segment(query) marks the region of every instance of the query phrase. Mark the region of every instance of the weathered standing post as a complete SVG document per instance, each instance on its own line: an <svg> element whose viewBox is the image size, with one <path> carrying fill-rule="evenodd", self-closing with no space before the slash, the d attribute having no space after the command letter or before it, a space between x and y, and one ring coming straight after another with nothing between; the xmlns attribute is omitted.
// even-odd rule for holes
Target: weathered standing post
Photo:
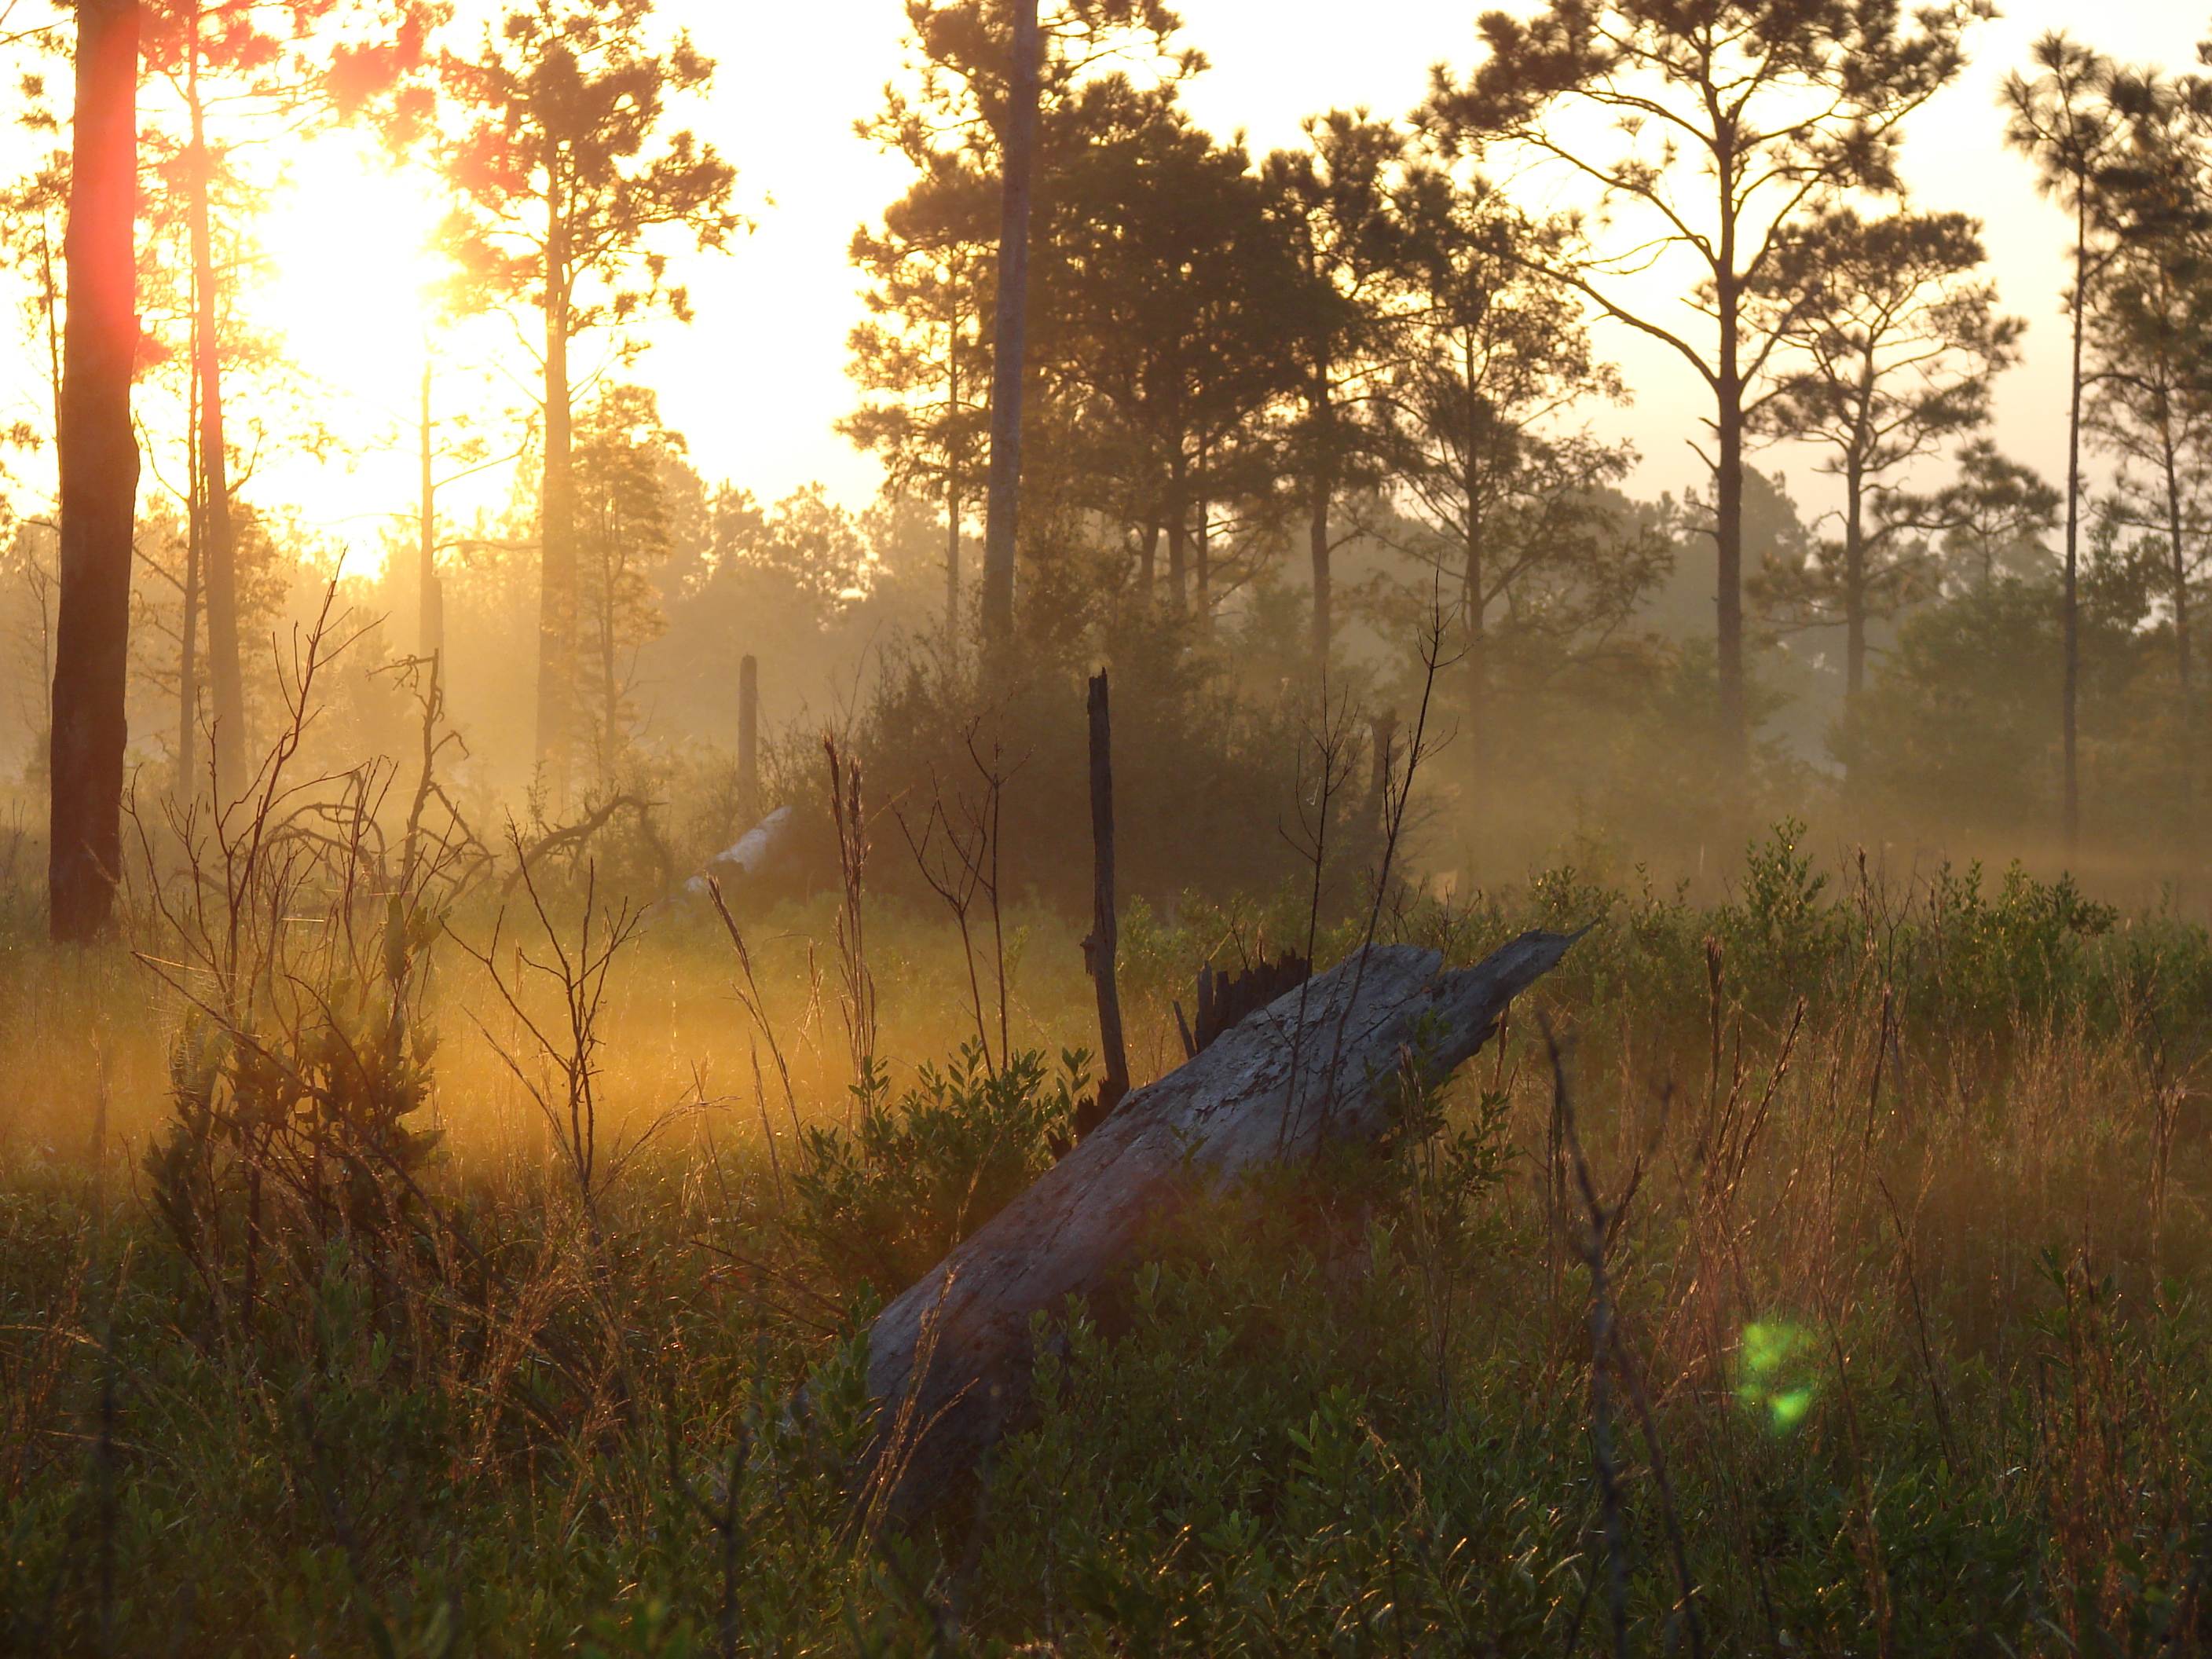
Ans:
<svg viewBox="0 0 2212 1659"><path fill-rule="evenodd" d="M1103 1077L1095 1107L1099 1116L1109 1112L1129 1091L1129 1077L1116 981L1117 935L1113 795L1108 674L1103 670L1088 682L1090 784L1094 854L1094 927L1084 944L1087 968L1094 981L1098 1008Z"/></svg>
<svg viewBox="0 0 2212 1659"><path fill-rule="evenodd" d="M1395 709L1387 709L1370 720L1372 742L1371 771L1367 813L1371 831L1380 839L1388 830L1393 769L1396 759L1395 738L1399 720Z"/></svg>
<svg viewBox="0 0 2212 1659"><path fill-rule="evenodd" d="M740 817L748 826L758 819L760 809L757 744L757 664L756 657L749 653L743 656L739 665L738 762Z"/></svg>

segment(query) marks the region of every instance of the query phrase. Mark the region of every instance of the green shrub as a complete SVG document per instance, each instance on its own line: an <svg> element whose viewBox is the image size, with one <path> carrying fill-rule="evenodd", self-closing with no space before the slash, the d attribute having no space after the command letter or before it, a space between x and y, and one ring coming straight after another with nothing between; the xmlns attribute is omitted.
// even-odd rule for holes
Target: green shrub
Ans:
<svg viewBox="0 0 2212 1659"><path fill-rule="evenodd" d="M893 1101L879 1073L854 1091L860 1109L853 1128L815 1126L805 1130L792 1227L817 1263L841 1286L868 1285L887 1297L906 1288L1026 1187L1053 1162L1052 1141L1067 1133L1076 1101L1088 1085L1090 1056L1082 1050L1064 1051L1056 1073L1036 1050L1018 1051L994 1070L980 1042L970 1042L942 1070L925 1062L914 1085Z"/></svg>

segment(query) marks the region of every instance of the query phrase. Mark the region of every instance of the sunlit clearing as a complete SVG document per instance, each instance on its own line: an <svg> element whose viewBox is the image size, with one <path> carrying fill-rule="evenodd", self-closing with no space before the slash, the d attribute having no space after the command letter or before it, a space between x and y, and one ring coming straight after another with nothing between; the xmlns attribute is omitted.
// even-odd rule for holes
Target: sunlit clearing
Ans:
<svg viewBox="0 0 2212 1659"><path fill-rule="evenodd" d="M1736 1394L1739 1402L1747 1410L1765 1418L1773 1431L1780 1434L1796 1427L1810 1408L1818 1392L1809 1334L1801 1326L1779 1321L1751 1323L1745 1328L1739 1352Z"/></svg>
<svg viewBox="0 0 2212 1659"><path fill-rule="evenodd" d="M441 262L425 246L443 213L441 203L425 191L419 176L405 179L389 170L371 144L353 135L337 134L300 146L260 227L260 238L274 267L265 295L255 307L258 319L280 331L305 377L393 412L411 408L431 313L429 291L443 273Z"/></svg>

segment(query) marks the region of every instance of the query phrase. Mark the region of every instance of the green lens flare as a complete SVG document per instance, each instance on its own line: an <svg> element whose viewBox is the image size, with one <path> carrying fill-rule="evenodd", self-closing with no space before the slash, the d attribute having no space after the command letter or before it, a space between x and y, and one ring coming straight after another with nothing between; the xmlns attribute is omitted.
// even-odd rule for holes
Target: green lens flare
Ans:
<svg viewBox="0 0 2212 1659"><path fill-rule="evenodd" d="M1737 1400L1747 1411L1765 1416L1774 1432L1784 1433L1793 1430L1808 1413L1818 1394L1811 1336L1804 1328L1786 1321L1771 1321L1749 1323L1742 1333L1738 1355Z"/></svg>

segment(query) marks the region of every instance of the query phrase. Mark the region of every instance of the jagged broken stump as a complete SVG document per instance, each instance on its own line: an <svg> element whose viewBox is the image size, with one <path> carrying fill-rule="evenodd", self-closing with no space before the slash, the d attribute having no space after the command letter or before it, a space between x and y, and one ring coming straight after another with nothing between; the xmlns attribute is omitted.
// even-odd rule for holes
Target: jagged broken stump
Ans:
<svg viewBox="0 0 2212 1659"><path fill-rule="evenodd" d="M1127 1269L1143 1232L1188 1188L1193 1170L1220 1184L1261 1164L1304 1161L1327 1142L1373 1143L1389 1129L1392 1090L1408 1055L1439 1081L1488 1041L1511 1000L1559 962L1575 936L1530 931L1470 968L1443 972L1440 953L1413 945L1372 945L1247 1017L1177 1070L1131 1095L1067 1156L884 1310L871 1330L868 1389L878 1407L878 1492L899 1515L923 1511L1018 1419L1028 1406L1032 1316L1106 1289Z"/></svg>

